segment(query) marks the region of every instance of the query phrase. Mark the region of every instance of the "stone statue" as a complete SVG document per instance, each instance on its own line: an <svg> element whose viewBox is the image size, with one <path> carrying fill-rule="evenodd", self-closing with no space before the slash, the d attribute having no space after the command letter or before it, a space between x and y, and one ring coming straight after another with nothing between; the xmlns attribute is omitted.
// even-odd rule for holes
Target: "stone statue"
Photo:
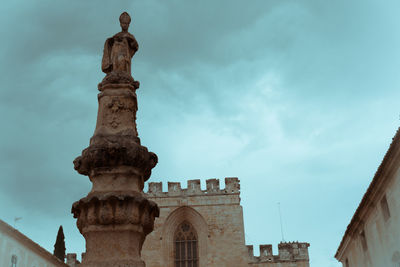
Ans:
<svg viewBox="0 0 400 267"><path fill-rule="evenodd" d="M131 20L127 12L123 12L120 17L122 31L105 41L102 63L102 70L107 74L98 87L100 91L97 98L99 104L96 127L88 147L83 150L81 155L74 160L74 167L80 174L88 176L92 184L92 189L87 195L74 203L71 210L77 221L77 227L86 240L86 251L80 267L146 267L141 257L142 246L147 235L153 231L155 217L159 217L159 208L155 202L147 199L143 191L144 183L150 178L152 169L156 166L158 160L157 155L149 151L146 147L141 145L136 126L136 115L138 107L136 91L140 84L131 77L131 58L138 49L138 44L133 35L127 32Z"/></svg>
<svg viewBox="0 0 400 267"><path fill-rule="evenodd" d="M123 12L119 19L122 31L109 38L105 41L102 62L102 71L107 74L100 85L100 86L108 83L129 83L136 87L140 84L131 77L131 59L138 49L138 44L134 36L128 32L129 25L131 21L131 17L127 12Z"/></svg>

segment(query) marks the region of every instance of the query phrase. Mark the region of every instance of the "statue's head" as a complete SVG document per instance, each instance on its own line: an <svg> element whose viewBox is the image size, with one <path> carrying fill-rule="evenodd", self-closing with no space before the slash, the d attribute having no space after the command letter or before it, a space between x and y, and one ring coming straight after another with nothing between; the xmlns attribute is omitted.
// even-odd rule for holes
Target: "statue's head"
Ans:
<svg viewBox="0 0 400 267"><path fill-rule="evenodd" d="M123 12L120 16L119 19L121 27L123 31L127 31L129 27L130 21L131 23L131 18L129 14L127 12Z"/></svg>

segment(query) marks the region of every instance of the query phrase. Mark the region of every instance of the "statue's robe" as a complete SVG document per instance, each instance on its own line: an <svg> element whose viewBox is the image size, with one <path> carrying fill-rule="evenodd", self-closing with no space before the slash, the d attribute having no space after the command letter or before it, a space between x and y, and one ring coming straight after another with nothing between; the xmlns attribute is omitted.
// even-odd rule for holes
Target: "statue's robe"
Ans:
<svg viewBox="0 0 400 267"><path fill-rule="evenodd" d="M125 72L131 75L131 59L138 49L138 44L134 36L127 32L120 32L112 37L107 39L104 45L103 55L102 62L102 71L107 74L114 71L121 72Z"/></svg>

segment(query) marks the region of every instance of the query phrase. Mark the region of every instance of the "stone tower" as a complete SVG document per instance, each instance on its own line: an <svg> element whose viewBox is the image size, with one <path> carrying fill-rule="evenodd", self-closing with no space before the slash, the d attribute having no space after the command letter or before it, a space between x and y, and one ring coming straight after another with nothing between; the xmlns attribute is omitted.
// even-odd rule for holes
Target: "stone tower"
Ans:
<svg viewBox="0 0 400 267"><path fill-rule="evenodd" d="M80 174L88 176L92 184L92 188L88 195L73 204L72 212L77 221L77 227L86 240L86 253L81 266L90 267L145 267L141 257L142 246L147 234L153 231L155 217L159 217L159 209L155 202L148 200L143 193L144 182L150 178L152 168L157 164L157 156L141 145L136 128L136 113L138 109L136 91L139 87L139 82L134 80L131 75L131 59L138 49L138 44L135 37L127 31L131 20L129 13L123 12L120 17L120 23L122 31L109 38L105 42L102 63L102 70L106 75L102 82L98 85L99 92L98 99L99 106L95 131L88 147L82 151L82 155L74 159L74 167Z"/></svg>
<svg viewBox="0 0 400 267"><path fill-rule="evenodd" d="M236 177L226 177L225 182L225 188L221 188L219 179L206 179L206 188L202 190L200 180L188 180L186 189L181 187L181 183L175 182L168 182L168 191L163 191L162 182L150 182L148 188L147 197L157 203L160 209L160 217L156 219L154 231L148 235L144 243L142 253L143 257L146 262L146 267L174 267L178 266L207 267L309 267L309 255L308 251L309 243L301 242L282 242L278 244L278 254L273 254L273 246L269 244L259 245L260 255L255 257L253 245L245 245L245 233L240 193L240 180ZM270 230L267 222L265 227L257 230L261 235ZM264 209L260 205L259 210Z"/></svg>

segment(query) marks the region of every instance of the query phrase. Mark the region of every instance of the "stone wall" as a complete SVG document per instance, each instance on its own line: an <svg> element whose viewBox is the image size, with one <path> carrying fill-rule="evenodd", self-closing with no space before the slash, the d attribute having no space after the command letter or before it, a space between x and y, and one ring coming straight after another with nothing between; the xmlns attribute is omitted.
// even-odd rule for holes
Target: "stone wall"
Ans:
<svg viewBox="0 0 400 267"><path fill-rule="evenodd" d="M400 266L400 229L399 225L400 221L400 169L397 167L394 177L386 187L386 191L380 192L379 200L386 196L390 214L390 217L385 219L382 207L380 201L376 201L375 205L369 207L367 219L364 223L350 239L341 259L344 267L347 259L349 266L359 267L378 266ZM366 248L363 247L362 233L364 232Z"/></svg>
<svg viewBox="0 0 400 267"><path fill-rule="evenodd" d="M358 267L387 266L400 266L400 202L400 128L399 128L392 142L359 205L351 221L346 230L335 256L344 266Z"/></svg>

